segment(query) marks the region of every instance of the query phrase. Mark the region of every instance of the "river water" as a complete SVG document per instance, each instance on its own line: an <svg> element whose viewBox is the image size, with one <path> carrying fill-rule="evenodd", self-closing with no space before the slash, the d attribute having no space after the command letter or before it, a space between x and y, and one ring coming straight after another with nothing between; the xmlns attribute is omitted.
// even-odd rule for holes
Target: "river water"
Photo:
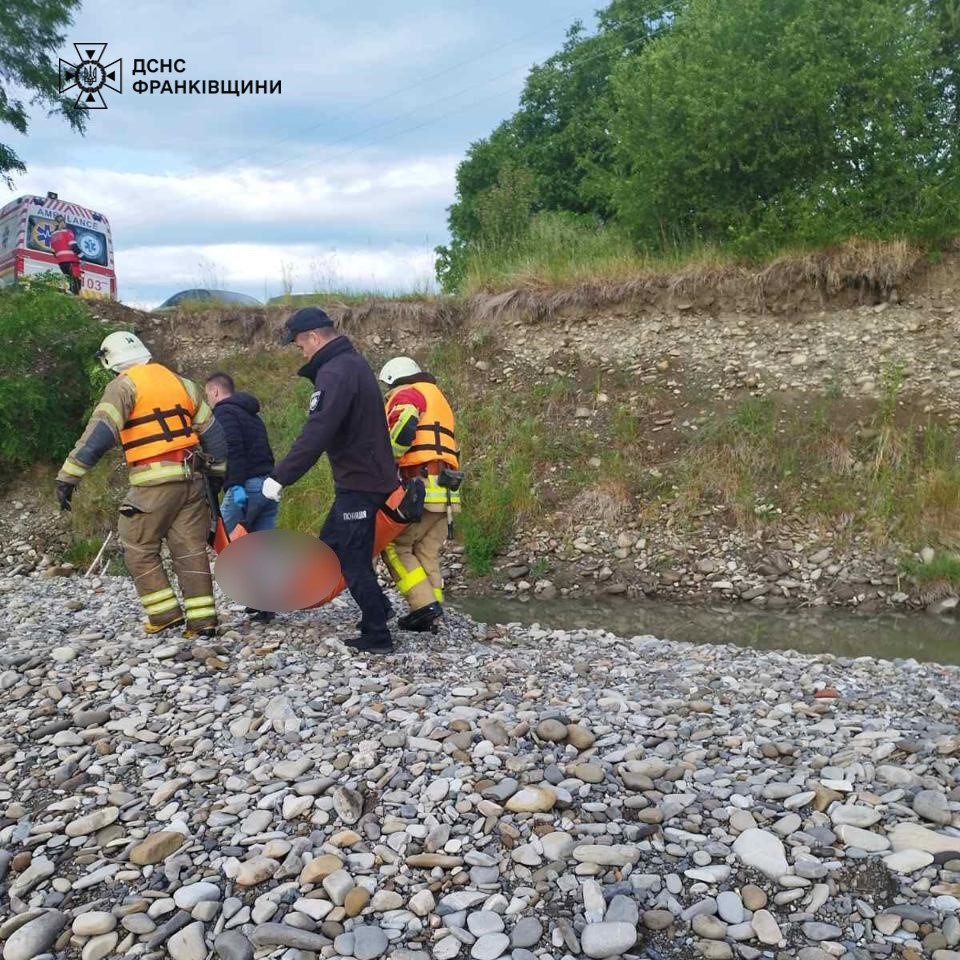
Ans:
<svg viewBox="0 0 960 960"><path fill-rule="evenodd" d="M868 656L885 659L906 658L948 664L960 664L960 621L918 613L906 614L888 613L868 615L835 608L816 608L794 611L771 611L747 606L697 606L655 602L573 599L521 602L513 599L484 598L457 598L453 605L480 622L538 624L544 628L566 630L580 628L603 629L621 636L652 635L662 639L699 643L728 643L743 647L777 650L792 650L809 654L829 653L844 657Z"/></svg>

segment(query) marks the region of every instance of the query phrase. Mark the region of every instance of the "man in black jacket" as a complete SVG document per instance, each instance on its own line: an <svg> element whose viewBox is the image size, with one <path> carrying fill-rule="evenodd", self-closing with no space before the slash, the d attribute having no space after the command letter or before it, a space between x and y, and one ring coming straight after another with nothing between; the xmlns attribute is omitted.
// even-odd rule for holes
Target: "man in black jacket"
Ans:
<svg viewBox="0 0 960 960"><path fill-rule="evenodd" d="M221 513L228 535L241 522L249 532L275 528L279 503L262 495L263 482L273 469L274 460L265 425L259 416L260 404L256 397L246 392L236 392L232 376L218 371L207 379L205 389L208 402L214 410L217 421L222 424L227 440L228 456Z"/></svg>
<svg viewBox="0 0 960 960"><path fill-rule="evenodd" d="M319 536L338 555L345 582L361 610L360 637L348 644L362 652L387 653L393 649L387 622L389 606L372 567L376 513L399 482L392 452L380 390L372 370L346 337L338 334L330 317L318 307L305 307L288 318L283 343L296 343L307 362L298 372L314 384L307 421L291 449L263 483L263 496L279 501L281 489L299 480L327 452L335 485L335 499Z"/></svg>

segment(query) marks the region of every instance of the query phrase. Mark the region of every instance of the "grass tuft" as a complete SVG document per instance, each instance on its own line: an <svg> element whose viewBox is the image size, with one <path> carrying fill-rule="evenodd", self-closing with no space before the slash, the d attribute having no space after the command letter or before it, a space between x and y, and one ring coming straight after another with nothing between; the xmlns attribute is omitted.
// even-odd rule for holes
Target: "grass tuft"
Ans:
<svg viewBox="0 0 960 960"><path fill-rule="evenodd" d="M953 553L938 551L930 563L926 563L916 557L911 557L902 561L900 567L903 573L916 579L920 585L929 586L937 584L960 585L960 557Z"/></svg>

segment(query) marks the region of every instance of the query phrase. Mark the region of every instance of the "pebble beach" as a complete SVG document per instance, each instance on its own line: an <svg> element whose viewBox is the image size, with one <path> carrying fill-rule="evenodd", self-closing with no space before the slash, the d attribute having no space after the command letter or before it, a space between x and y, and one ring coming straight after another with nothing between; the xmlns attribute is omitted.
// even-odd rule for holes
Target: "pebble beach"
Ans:
<svg viewBox="0 0 960 960"><path fill-rule="evenodd" d="M564 958L902 958L960 960L959 669L934 664L774 652L585 630L566 631L478 624L454 612L438 635L397 634L395 655L360 658L342 643L355 630L356 610L348 599L261 625L229 611L221 635L200 645L175 636L144 637L133 587L126 578L49 578L35 574L0 580L0 938L3 960L124 957L445 960L560 960Z"/></svg>

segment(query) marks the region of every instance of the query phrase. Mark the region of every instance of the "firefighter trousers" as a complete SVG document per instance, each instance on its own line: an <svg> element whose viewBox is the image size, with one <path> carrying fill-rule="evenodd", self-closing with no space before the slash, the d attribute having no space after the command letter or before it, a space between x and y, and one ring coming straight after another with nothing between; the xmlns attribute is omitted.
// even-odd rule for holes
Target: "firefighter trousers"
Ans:
<svg viewBox="0 0 960 960"><path fill-rule="evenodd" d="M447 523L446 512L428 510L424 511L421 520L406 527L397 538L384 549L382 556L400 593L404 595L412 612L431 603L443 601L443 582L440 570L440 552L447 537Z"/></svg>
<svg viewBox="0 0 960 960"><path fill-rule="evenodd" d="M133 577L137 591L151 627L162 627L186 618L187 626L196 630L216 627L217 621L207 549L207 536L210 524L210 510L202 478L193 478L154 486L131 486L120 508L118 531L127 568ZM166 541L183 599L182 609L164 570L161 558L161 544Z"/></svg>

